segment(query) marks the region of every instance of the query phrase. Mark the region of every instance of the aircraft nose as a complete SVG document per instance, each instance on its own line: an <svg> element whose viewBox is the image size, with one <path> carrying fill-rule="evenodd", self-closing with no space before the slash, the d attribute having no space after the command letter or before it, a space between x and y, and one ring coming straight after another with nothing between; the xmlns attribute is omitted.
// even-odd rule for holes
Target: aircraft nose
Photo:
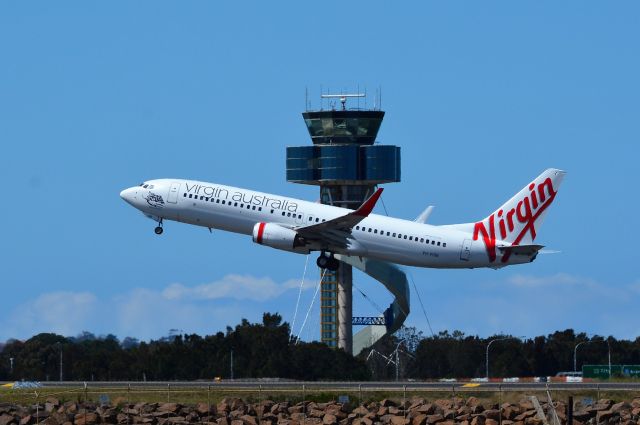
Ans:
<svg viewBox="0 0 640 425"><path fill-rule="evenodd" d="M137 191L136 188L132 187L124 190L120 192L120 197L125 201L128 203L133 205L133 203L135 200Z"/></svg>

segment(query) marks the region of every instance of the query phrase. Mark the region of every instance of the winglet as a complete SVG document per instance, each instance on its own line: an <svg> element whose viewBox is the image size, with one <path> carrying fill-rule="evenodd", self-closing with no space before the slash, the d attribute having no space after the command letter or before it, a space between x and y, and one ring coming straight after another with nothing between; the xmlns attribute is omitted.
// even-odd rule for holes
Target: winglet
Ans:
<svg viewBox="0 0 640 425"><path fill-rule="evenodd" d="M372 195L356 210L351 214L356 216L367 217L371 213L374 207L381 195L383 188L378 188L376 192Z"/></svg>

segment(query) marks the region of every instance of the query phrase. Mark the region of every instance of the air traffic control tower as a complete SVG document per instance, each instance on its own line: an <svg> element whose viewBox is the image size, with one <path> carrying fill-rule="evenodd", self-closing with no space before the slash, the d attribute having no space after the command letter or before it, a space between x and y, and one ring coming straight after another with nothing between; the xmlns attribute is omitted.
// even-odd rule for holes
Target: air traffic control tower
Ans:
<svg viewBox="0 0 640 425"><path fill-rule="evenodd" d="M320 110L306 110L302 114L312 141L312 146L287 147L287 181L320 186L320 199L322 203L353 209L359 207L365 199L373 193L378 184L400 181L400 146L376 144L377 134L385 114L380 108L347 108L347 100L360 102L365 94L323 94L320 101L328 104L328 108L323 104ZM352 313L352 266L341 261L336 271L325 270L321 286L321 302L320 311L321 341L332 347L342 348L349 353L353 352Z"/></svg>

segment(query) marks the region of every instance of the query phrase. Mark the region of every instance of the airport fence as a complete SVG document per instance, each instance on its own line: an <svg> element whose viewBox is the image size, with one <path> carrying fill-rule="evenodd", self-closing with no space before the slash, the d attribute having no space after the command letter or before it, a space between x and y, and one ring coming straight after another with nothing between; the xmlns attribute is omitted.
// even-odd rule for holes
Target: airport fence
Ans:
<svg viewBox="0 0 640 425"><path fill-rule="evenodd" d="M640 398L640 385L636 383L629 384L619 383L615 385L593 383L588 385L502 384L457 383L447 384L435 383L431 385L423 383L380 383L376 384L326 383L256 384L226 385L193 383L147 383L143 384L131 383L119 385L108 383L66 383L53 386L43 385L12 388L8 386L0 390L0 404L12 404L44 407L50 397L62 402L91 403L98 405L123 406L139 403L177 403L185 405L207 404L215 406L226 398L238 398L247 403L258 404L269 401L278 402L288 402L293 405L303 402L323 403L333 401L356 406L389 399L399 404L422 398L431 401L447 399L474 397L487 404L515 403L525 397L535 396L542 400L565 401L570 396L587 406L603 398L620 401Z"/></svg>

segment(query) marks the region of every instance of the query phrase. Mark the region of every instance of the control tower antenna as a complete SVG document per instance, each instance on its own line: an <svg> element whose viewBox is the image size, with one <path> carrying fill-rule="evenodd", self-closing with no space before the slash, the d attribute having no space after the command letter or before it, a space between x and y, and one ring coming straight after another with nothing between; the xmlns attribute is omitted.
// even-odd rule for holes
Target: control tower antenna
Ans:
<svg viewBox="0 0 640 425"><path fill-rule="evenodd" d="M366 94L357 93L359 94L331 94L321 95L321 98L326 99L332 99L339 98L340 101L342 105L342 110L346 112L346 103L348 98L364 98Z"/></svg>

